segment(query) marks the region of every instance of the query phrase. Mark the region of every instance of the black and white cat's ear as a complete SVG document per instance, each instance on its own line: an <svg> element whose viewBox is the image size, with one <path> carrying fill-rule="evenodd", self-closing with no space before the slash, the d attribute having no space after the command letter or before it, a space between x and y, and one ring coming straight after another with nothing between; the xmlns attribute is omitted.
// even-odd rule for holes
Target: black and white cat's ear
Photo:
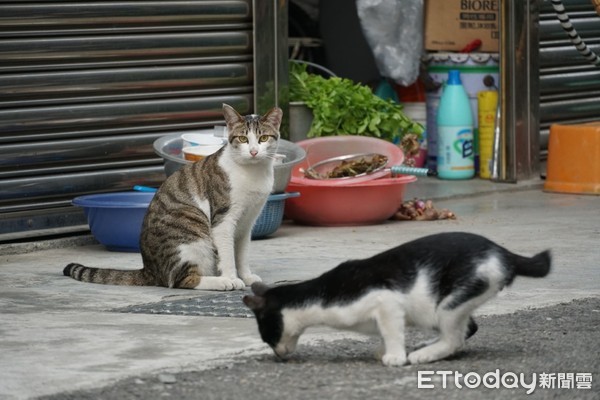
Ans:
<svg viewBox="0 0 600 400"><path fill-rule="evenodd" d="M272 126L275 130L279 130L283 115L283 111L279 108L278 107L274 107L261 117L261 122L265 123Z"/></svg>
<svg viewBox="0 0 600 400"><path fill-rule="evenodd" d="M243 301L245 305L249 308L254 311L264 308L266 301L264 296L269 288L267 285L261 282L255 282L251 285L251 289L254 295L248 295L243 297Z"/></svg>
<svg viewBox="0 0 600 400"><path fill-rule="evenodd" d="M260 296L248 295L247 295L243 297L243 301L246 306L253 311L259 310L265 307L265 298Z"/></svg>
<svg viewBox="0 0 600 400"><path fill-rule="evenodd" d="M269 288L267 285L262 282L255 282L251 285L251 289L254 294L258 296L262 296L266 293Z"/></svg>
<svg viewBox="0 0 600 400"><path fill-rule="evenodd" d="M232 107L227 104L223 103L223 113L225 120L226 123L228 127L233 126L244 121L244 118Z"/></svg>

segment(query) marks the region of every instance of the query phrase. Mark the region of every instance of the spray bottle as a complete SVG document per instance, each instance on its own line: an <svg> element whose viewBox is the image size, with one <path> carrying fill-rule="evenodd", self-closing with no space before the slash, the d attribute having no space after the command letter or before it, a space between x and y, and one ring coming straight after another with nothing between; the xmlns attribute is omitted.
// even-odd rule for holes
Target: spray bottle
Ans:
<svg viewBox="0 0 600 400"><path fill-rule="evenodd" d="M438 153L437 166L438 176L442 179L468 179L473 177L475 173L474 162L474 155L473 118L469 98L461 82L459 70L450 70L447 83L443 90L440 100L437 117L438 133Z"/></svg>

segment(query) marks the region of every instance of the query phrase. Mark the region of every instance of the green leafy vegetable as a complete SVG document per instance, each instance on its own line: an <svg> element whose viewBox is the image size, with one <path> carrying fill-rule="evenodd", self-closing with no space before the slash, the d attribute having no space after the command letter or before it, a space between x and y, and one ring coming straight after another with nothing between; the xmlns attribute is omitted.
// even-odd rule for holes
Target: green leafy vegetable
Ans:
<svg viewBox="0 0 600 400"><path fill-rule="evenodd" d="M375 95L369 87L354 82L348 79L336 77L325 78L319 75L308 73L304 64L290 63L290 100L304 102L312 111L314 118L308 136L315 137L337 135L358 135L375 137L393 141L400 140L406 133L412 133L420 136L424 128L419 124L414 122L402 112L402 105L398 104L391 100L385 100Z"/></svg>

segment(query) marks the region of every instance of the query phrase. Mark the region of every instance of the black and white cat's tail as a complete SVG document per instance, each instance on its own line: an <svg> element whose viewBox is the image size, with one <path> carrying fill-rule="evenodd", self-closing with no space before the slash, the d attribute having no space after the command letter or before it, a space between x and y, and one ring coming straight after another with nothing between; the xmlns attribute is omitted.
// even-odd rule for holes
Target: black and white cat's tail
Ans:
<svg viewBox="0 0 600 400"><path fill-rule="evenodd" d="M515 255L514 265L516 275L532 277L544 277L550 272L551 266L551 254L550 250L546 250L532 257L524 257Z"/></svg>

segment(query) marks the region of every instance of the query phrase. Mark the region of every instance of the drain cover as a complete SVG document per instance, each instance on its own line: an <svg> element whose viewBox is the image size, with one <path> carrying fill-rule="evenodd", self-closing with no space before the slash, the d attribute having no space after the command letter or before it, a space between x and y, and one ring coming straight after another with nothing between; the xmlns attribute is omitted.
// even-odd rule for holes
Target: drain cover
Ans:
<svg viewBox="0 0 600 400"><path fill-rule="evenodd" d="M247 292L234 291L236 292L224 292L212 295L208 295L184 299L172 300L165 300L160 302L130 306L112 310L115 312L130 313L153 314L183 315L190 316L236 317L239 318L254 318L253 313L243 304L242 299Z"/></svg>

